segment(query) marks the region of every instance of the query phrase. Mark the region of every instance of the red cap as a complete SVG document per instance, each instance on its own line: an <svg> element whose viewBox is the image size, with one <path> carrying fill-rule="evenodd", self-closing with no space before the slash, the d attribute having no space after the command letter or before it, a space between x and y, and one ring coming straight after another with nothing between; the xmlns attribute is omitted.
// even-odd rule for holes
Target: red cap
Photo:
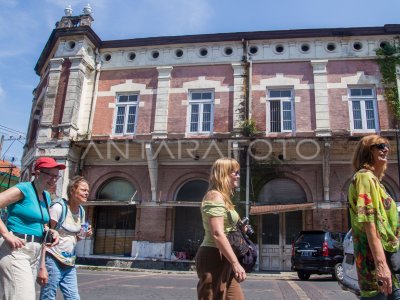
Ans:
<svg viewBox="0 0 400 300"><path fill-rule="evenodd" d="M56 162L53 158L49 157L39 157L36 161L34 167L34 171L44 168L48 169L49 168L56 168L60 170L63 170L67 167L63 164L60 164Z"/></svg>

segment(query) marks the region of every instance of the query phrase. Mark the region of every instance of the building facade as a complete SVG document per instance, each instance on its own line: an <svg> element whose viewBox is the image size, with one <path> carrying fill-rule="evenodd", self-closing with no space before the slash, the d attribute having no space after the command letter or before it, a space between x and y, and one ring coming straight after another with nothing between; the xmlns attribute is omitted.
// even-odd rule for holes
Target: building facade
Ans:
<svg viewBox="0 0 400 300"><path fill-rule="evenodd" d="M256 229L255 239L260 251L259 270L290 270L291 242L300 229L324 229L345 232L348 228L346 194L352 172L351 157L357 141L365 134L376 133L386 136L392 143L388 172L383 183L397 200L399 196L394 119L385 100L375 50L393 42L400 33L400 25L387 25L380 27L292 30L195 35L103 41L91 28L92 18L89 13L78 16L64 16L50 35L35 68L40 80L35 90L30 123L23 161L22 179L28 179L34 160L41 155L51 156L67 165L57 189L57 195L64 195L69 178L80 173L89 180L91 187L90 200L87 205L88 216L94 228L94 238L81 244L80 256L110 255L159 260L192 259L203 234L199 209L200 202L206 191L210 167L217 157L230 156L241 161L241 188L235 197L236 205L243 216L249 214Z"/></svg>

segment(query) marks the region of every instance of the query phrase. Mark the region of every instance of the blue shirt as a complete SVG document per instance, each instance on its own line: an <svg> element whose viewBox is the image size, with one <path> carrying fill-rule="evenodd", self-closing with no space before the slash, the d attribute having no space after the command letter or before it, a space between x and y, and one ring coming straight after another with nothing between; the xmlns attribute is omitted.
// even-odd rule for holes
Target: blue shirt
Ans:
<svg viewBox="0 0 400 300"><path fill-rule="evenodd" d="M33 187L31 182L22 182L14 186L23 193L23 198L17 202L9 205L8 210L7 227L9 231L26 234L42 237L44 228L43 224L49 223L49 215L48 210L44 201L40 201L40 207ZM49 193L45 191L45 202L46 200L49 206L51 201Z"/></svg>

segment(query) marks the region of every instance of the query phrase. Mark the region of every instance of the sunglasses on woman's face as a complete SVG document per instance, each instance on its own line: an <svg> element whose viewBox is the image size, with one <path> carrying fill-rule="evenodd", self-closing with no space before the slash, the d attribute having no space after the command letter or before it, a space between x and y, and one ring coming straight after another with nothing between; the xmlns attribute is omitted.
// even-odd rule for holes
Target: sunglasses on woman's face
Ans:
<svg viewBox="0 0 400 300"><path fill-rule="evenodd" d="M389 145L384 143L379 143L381 144L375 144L371 146L375 147L380 150L384 150L386 147L389 151L390 147Z"/></svg>

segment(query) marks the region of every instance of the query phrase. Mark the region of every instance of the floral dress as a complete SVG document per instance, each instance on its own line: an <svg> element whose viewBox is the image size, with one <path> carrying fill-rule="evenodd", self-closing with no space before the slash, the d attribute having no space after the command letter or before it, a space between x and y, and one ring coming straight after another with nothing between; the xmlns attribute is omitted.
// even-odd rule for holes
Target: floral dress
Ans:
<svg viewBox="0 0 400 300"><path fill-rule="evenodd" d="M358 279L362 297L371 297L379 293L376 277L376 270L374 261L364 228L362 223L374 223L380 236L384 250L391 252L395 252L399 247L398 213L396 204L387 192L377 177L370 170L362 169L355 174L349 187L348 201L349 201L351 224L353 231L354 252L358 276ZM399 283L395 276L392 276L394 286L398 287Z"/></svg>

